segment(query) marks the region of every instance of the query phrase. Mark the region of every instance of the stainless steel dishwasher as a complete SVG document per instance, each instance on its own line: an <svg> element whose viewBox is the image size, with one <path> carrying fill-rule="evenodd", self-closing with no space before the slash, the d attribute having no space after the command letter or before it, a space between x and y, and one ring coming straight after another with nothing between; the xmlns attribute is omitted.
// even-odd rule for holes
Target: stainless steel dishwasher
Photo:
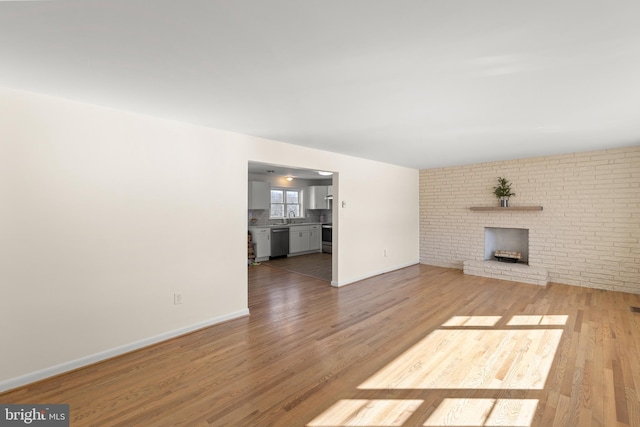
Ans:
<svg viewBox="0 0 640 427"><path fill-rule="evenodd" d="M289 252L289 228L271 228L271 253L270 258L274 258L283 256L287 256Z"/></svg>

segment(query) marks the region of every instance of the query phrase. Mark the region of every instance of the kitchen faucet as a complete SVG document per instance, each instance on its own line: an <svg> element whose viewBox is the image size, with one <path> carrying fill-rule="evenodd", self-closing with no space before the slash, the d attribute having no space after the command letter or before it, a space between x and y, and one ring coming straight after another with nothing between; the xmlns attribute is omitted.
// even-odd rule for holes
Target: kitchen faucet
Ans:
<svg viewBox="0 0 640 427"><path fill-rule="evenodd" d="M291 222L292 216L292 214L294 219L295 217L295 213L293 211L289 211L288 214L288 218L285 218L285 224Z"/></svg>

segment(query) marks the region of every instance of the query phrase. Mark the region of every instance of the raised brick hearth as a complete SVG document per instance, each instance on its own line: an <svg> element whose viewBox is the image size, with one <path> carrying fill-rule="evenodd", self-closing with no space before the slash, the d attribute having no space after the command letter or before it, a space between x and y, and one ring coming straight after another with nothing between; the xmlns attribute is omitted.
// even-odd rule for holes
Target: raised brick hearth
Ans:
<svg viewBox="0 0 640 427"><path fill-rule="evenodd" d="M486 260L482 261L474 260L468 260L463 262L463 268L464 274L472 275L519 282L546 286L548 282L548 273L546 269L538 267L533 267L525 264L515 263L507 263L496 261Z"/></svg>

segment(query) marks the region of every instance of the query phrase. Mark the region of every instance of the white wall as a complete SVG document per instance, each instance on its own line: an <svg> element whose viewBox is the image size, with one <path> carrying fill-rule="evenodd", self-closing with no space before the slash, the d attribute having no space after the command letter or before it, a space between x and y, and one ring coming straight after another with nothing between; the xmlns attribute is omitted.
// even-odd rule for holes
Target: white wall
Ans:
<svg viewBox="0 0 640 427"><path fill-rule="evenodd" d="M419 259L419 171L378 162L285 144L273 144L259 143L249 153L250 160L279 165L292 166L309 169L338 171L333 176L333 229L339 240L333 242L334 270L338 272L338 279L334 281L334 285L340 286L354 282L370 276L417 263ZM386 248L387 257L383 256Z"/></svg>
<svg viewBox="0 0 640 427"><path fill-rule="evenodd" d="M86 105L47 96L0 88L0 280L1 284L0 313L2 349L0 356L0 391L189 330L248 313L246 252L247 162L255 161L339 172L339 199L348 201L345 209L334 209L334 220L341 233L335 255L338 285L418 262L418 171L222 131ZM173 292L183 293L183 305L173 305Z"/></svg>

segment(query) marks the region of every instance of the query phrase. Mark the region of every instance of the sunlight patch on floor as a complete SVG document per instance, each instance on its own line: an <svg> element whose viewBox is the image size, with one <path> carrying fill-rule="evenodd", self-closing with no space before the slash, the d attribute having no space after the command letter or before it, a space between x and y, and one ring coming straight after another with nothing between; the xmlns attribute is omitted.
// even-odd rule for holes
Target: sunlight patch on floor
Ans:
<svg viewBox="0 0 640 427"><path fill-rule="evenodd" d="M344 399L337 402L325 412L306 425L313 427L344 426L402 426L404 423L423 402L423 400L417 400L371 399Z"/></svg>
<svg viewBox="0 0 640 427"><path fill-rule="evenodd" d="M542 389L544 385L563 331L558 329L498 330L449 330L434 331L359 386L360 389Z"/></svg>
<svg viewBox="0 0 640 427"><path fill-rule="evenodd" d="M541 325L555 325L557 326L566 324L568 317L567 315L546 315L542 316L536 315L516 315L511 318L507 324L509 326Z"/></svg>
<svg viewBox="0 0 640 427"><path fill-rule="evenodd" d="M517 315L508 319L498 316L454 316L442 324L443 329L436 329L362 383L357 389L387 393L391 390L402 390L414 392L436 390L452 390L457 397L443 398L435 408L420 408L424 400L410 399L342 399L311 422L307 426L400 426L417 411L427 419L423 426L496 426L527 427L531 425L538 405L538 399L519 399L501 398L499 390L543 390L558 348L568 316L564 315ZM490 390L482 398L474 397L478 390Z"/></svg>
<svg viewBox="0 0 640 427"><path fill-rule="evenodd" d="M446 322L441 325L447 327L462 326L482 326L486 327L495 326L502 316L453 316Z"/></svg>
<svg viewBox="0 0 640 427"><path fill-rule="evenodd" d="M423 425L428 426L498 426L527 427L531 425L538 403L538 399L504 399L446 398L442 402Z"/></svg>

